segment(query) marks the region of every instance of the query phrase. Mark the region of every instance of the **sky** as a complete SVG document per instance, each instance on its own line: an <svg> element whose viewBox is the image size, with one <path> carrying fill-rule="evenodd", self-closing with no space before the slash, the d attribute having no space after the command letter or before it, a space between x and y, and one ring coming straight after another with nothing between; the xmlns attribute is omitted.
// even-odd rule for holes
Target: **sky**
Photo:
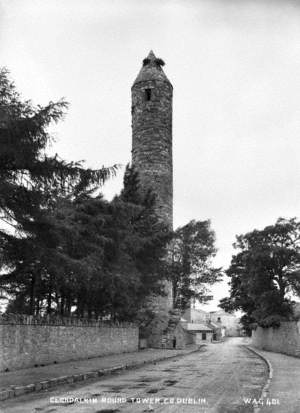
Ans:
<svg viewBox="0 0 300 413"><path fill-rule="evenodd" d="M192 219L201 220L211 219L212 228L216 231L218 253L214 264L227 268L234 252L232 246L236 235L273 224L278 217L299 217L300 201L300 1L284 0L120 0L0 0L0 60L2 66L6 66L22 95L37 104L45 104L50 100L55 101L63 97L71 104L65 119L51 130L57 141L50 150L69 160L85 160L87 166L97 168L117 163L125 165L131 160L131 87L143 60L151 49L167 63L164 69L174 88L173 109L174 228L185 224ZM123 169L117 177L107 183L103 190L108 199L121 190ZM219 298L227 296L227 280L213 288L215 300L205 308L215 309Z"/></svg>

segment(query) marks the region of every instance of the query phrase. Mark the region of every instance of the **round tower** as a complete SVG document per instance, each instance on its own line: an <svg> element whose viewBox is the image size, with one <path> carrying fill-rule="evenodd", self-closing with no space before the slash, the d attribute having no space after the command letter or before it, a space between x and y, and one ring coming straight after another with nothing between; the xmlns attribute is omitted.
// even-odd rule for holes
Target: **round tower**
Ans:
<svg viewBox="0 0 300 413"><path fill-rule="evenodd" d="M156 57L151 50L149 54L143 61L143 65L139 73L132 86L132 164L139 173L140 180L143 189L151 188L156 195L156 210L159 217L172 229L173 227L173 182L172 159L172 102L173 88L162 68L164 62Z"/></svg>

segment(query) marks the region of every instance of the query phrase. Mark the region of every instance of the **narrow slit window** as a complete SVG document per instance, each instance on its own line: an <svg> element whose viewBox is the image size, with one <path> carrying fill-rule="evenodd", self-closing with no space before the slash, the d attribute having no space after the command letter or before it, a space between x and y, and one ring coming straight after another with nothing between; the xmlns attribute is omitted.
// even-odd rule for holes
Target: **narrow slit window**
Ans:
<svg viewBox="0 0 300 413"><path fill-rule="evenodd" d="M145 89L145 101L150 101L151 99L151 89Z"/></svg>

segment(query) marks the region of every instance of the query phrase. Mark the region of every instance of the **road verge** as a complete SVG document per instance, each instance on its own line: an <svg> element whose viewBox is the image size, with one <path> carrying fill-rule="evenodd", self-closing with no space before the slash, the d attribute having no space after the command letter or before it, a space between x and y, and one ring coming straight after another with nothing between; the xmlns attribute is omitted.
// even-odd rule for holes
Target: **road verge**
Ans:
<svg viewBox="0 0 300 413"><path fill-rule="evenodd" d="M273 368L271 363L269 359L261 354L260 352L248 345L244 345L247 349L256 355L261 359L267 364L268 372L268 377L266 383L263 388L261 394L260 399L264 399L268 397L269 390L270 386L273 376ZM254 413L258 413L262 410L260 406L255 406L254 409Z"/></svg>

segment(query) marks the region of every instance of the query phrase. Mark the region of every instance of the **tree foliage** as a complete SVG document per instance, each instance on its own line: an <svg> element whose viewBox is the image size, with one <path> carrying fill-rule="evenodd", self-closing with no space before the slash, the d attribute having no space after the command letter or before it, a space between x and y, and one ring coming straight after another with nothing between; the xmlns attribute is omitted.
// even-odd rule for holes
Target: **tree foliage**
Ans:
<svg viewBox="0 0 300 413"><path fill-rule="evenodd" d="M83 162L67 162L56 156L47 156L47 148L52 139L47 130L49 125L62 119L67 106L67 102L49 103L46 107L35 106L29 101L23 101L3 69L0 74L0 208L2 227L0 231L0 263L1 267L0 284L2 290L11 298L7 311L31 314L56 313L67 315L102 317L117 320L132 319L146 296L152 293L162 293L160 281L163 276L161 272L161 263L169 233L156 216L154 207L155 198L151 192L141 195L137 173L127 166L122 193L110 202L106 201L99 192L103 183L116 172L116 167L93 170L84 167Z"/></svg>
<svg viewBox="0 0 300 413"><path fill-rule="evenodd" d="M213 298L209 293L208 286L220 280L222 275L220 268L213 268L211 261L216 252L215 243L215 233L210 227L210 221L197 221L193 220L184 226L177 229L174 234L174 237L170 245L168 273L172 282L174 307L185 310L192 299L196 299L201 302L205 302Z"/></svg>
<svg viewBox="0 0 300 413"><path fill-rule="evenodd" d="M278 326L281 320L288 319L292 311L290 294L299 294L300 244L300 224L295 218L289 219L279 218L275 224L268 226L262 230L255 230L244 235L239 235L234 246L239 252L233 257L227 274L230 278L230 297L224 298L221 302L221 307L227 311L241 309L246 313L242 320L247 330L254 322L263 327Z"/></svg>

